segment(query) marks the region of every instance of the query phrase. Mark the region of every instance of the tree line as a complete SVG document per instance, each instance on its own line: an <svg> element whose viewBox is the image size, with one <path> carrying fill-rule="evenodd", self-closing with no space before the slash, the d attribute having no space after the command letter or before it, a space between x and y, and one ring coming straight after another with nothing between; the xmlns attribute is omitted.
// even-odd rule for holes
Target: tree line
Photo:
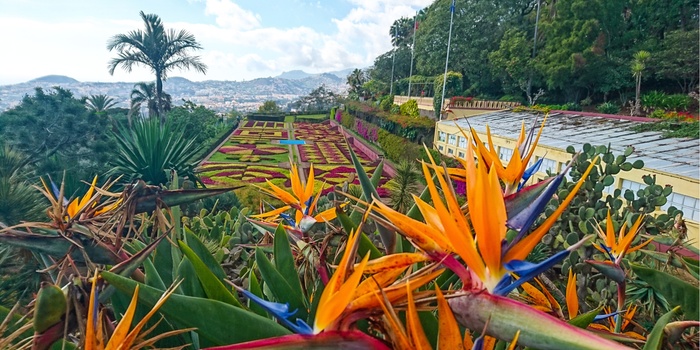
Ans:
<svg viewBox="0 0 700 350"><path fill-rule="evenodd" d="M462 75L461 89L456 95L527 102L536 95L545 103L570 103L612 101L621 105L638 103L639 95L636 90L687 94L698 89L698 1L685 0L457 0L455 9L448 69ZM432 77L444 74L451 0L437 0L411 18L401 18L395 21L390 29L392 49L376 58L372 67L364 71L356 70L347 77L351 96L386 94L391 90L393 69L393 90L395 94L407 94L409 73L413 72L411 96L440 94L434 89ZM642 56L646 59L639 64Z"/></svg>

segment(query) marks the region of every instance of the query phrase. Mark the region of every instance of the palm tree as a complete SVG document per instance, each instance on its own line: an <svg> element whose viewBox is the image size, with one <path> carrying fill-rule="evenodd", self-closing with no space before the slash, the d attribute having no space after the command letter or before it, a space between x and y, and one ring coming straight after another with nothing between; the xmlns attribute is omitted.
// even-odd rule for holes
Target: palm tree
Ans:
<svg viewBox="0 0 700 350"><path fill-rule="evenodd" d="M355 68L347 77L347 83L350 87L349 92L357 94L359 96L362 90L362 86L367 80L366 74L360 69Z"/></svg>
<svg viewBox="0 0 700 350"><path fill-rule="evenodd" d="M400 212L404 213L408 211L414 203L413 196L415 194L419 194L421 174L416 167L414 162L404 161L399 163L396 169L396 176L387 183L386 186L389 190L392 208Z"/></svg>
<svg viewBox="0 0 700 350"><path fill-rule="evenodd" d="M203 49L192 34L184 30L176 31L172 29L166 31L159 16L152 14L145 14L141 10L140 15L144 22L145 30L135 30L128 33L115 35L108 42L107 47L109 51L116 50L118 56L110 61L108 65L110 74L114 73L115 69L119 66L130 73L134 65L148 67L155 75L155 89L156 101L162 102L163 86L163 81L167 79L168 72L174 69L188 69L192 68L206 75L207 67L201 60L199 56L191 56L189 51ZM156 115L160 117L161 124L165 123L162 105L157 104L154 110Z"/></svg>
<svg viewBox="0 0 700 350"><path fill-rule="evenodd" d="M651 54L647 51L640 51L635 53L633 57L633 61L631 65L632 74L635 79L636 88L635 91L636 92L634 105L632 108L631 115L640 115L641 111L641 107L640 94L641 90L642 74L646 67L645 63L649 58Z"/></svg>
<svg viewBox="0 0 700 350"><path fill-rule="evenodd" d="M149 117L154 117L158 115L158 105L163 114L171 109L172 105L172 100L171 95L163 92L160 97L161 99L159 104L156 94L156 87L155 83L140 82L135 84L130 96L131 101L130 104L130 110L127 116L130 127L132 124L132 114L140 111L142 106L146 105Z"/></svg>
<svg viewBox="0 0 700 350"><path fill-rule="evenodd" d="M93 111L97 113L101 112L105 112L114 107L118 103L103 93L98 95L92 95L87 98L85 103L88 110Z"/></svg>
<svg viewBox="0 0 700 350"><path fill-rule="evenodd" d="M390 29L391 41L393 47L398 47L408 45L410 44L410 40L407 40L412 37L413 33L413 22L411 18L402 17L394 21Z"/></svg>

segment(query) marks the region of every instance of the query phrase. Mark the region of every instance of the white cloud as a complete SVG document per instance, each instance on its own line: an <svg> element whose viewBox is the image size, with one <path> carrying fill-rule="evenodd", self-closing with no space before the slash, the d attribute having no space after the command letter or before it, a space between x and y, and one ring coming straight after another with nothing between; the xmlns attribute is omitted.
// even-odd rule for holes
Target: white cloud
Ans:
<svg viewBox="0 0 700 350"><path fill-rule="evenodd" d="M189 30L206 50L196 52L209 67L207 76L191 71L171 72L169 76L183 76L192 80L236 80L275 75L287 70L302 69L312 73L371 65L375 57L391 49L389 29L395 19L414 16L416 10L429 5L433 0L348 0L354 7L342 17L330 19L335 28L330 32L321 32L307 26L284 28L263 26L265 13L255 13L231 0L200 0L204 5L204 14L213 18L213 23L195 23L166 21L166 27ZM4 46L15 53L8 55L0 55L0 84L14 83L49 74L62 74L86 81L132 81L152 79L152 73L146 69L136 68L131 74L118 69L112 77L107 72L107 62L115 55L106 50L106 42L113 35L141 28L143 24L138 18L123 20L90 19L65 21L56 19L49 22L23 18L0 16L0 31L6 33ZM313 6L326 3L310 1Z"/></svg>

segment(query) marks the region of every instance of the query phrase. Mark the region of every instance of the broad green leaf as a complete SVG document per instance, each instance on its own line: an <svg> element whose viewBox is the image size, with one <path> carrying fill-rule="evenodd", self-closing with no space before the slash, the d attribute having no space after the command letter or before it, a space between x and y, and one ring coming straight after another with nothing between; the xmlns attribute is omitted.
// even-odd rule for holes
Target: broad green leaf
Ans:
<svg viewBox="0 0 700 350"><path fill-rule="evenodd" d="M304 296L299 276L297 271L288 236L282 224L280 224L276 229L273 242L274 262L276 269L285 279L296 295Z"/></svg>
<svg viewBox="0 0 700 350"><path fill-rule="evenodd" d="M223 284L226 277L226 275L222 267L198 237L190 232L185 233L185 241L187 245L201 260L211 271L219 280Z"/></svg>
<svg viewBox="0 0 700 350"><path fill-rule="evenodd" d="M370 180L372 187L376 189L379 185L382 176L384 163L382 160L375 169ZM359 223L362 218L362 213L356 209L351 212L350 217L353 222ZM371 198L367 197L363 187L363 192L359 199L366 201L371 202Z"/></svg>
<svg viewBox="0 0 700 350"><path fill-rule="evenodd" d="M660 317L647 337L647 341L642 350L660 350L663 344L664 332L664 328L671 320L675 314L679 311L679 307L675 307L675 308L667 313Z"/></svg>
<svg viewBox="0 0 700 350"><path fill-rule="evenodd" d="M177 328L183 328L196 327L201 347L219 346L291 334L285 328L273 321L249 311L228 304L213 300L173 294L163 305L159 311L167 321ZM130 279L106 272L102 272L102 278L122 292L132 295L137 283L139 286L139 302L149 308L153 307L163 293L163 291L138 283Z"/></svg>
<svg viewBox="0 0 700 350"><path fill-rule="evenodd" d="M248 283L249 281L248 291L257 296L264 299L262 291L254 269L250 269L248 275ZM267 312L260 306L256 303L248 299L248 308L252 311L263 317L267 317Z"/></svg>
<svg viewBox="0 0 700 350"><path fill-rule="evenodd" d="M159 243L154 252L152 258L154 267L158 272L164 284L168 285L172 284L179 262L175 265L172 253L173 248L170 240L164 240Z"/></svg>
<svg viewBox="0 0 700 350"><path fill-rule="evenodd" d="M671 306L680 306L685 316L689 319L698 320L699 301L698 298L700 291L698 287L677 278L667 273L635 264L630 264L637 277L646 282L656 291L663 295L668 301Z"/></svg>
<svg viewBox="0 0 700 350"><path fill-rule="evenodd" d="M580 328L585 329L594 321L596 316L601 312L603 306L601 306L586 313L584 313L579 315L574 318L569 320L568 323L575 326Z"/></svg>
<svg viewBox="0 0 700 350"><path fill-rule="evenodd" d="M145 280L145 284L158 289L164 290L167 288L162 279L158 271L155 267L153 263L149 258L144 262Z"/></svg>
<svg viewBox="0 0 700 350"><path fill-rule="evenodd" d="M86 254L93 263L113 265L122 261L106 244L92 240L83 246L85 254L78 249L73 249L73 244L61 236L57 235L32 234L14 230L8 230L0 235L0 244L5 244L27 249L31 251L48 255L55 258L59 258L65 256L67 251L71 251L70 256L74 261L84 263Z"/></svg>
<svg viewBox="0 0 700 350"><path fill-rule="evenodd" d="M170 207L176 206L193 202L197 200L221 194L244 187L245 186L236 186L238 187L209 189L190 189L168 190L164 190L157 193L134 198L136 204L135 209L136 214L147 212L151 212L157 208L156 203L163 203L165 206Z"/></svg>
<svg viewBox="0 0 700 350"><path fill-rule="evenodd" d="M357 176L363 190L363 195L369 201L374 198L379 199L380 197L376 190L376 186L373 185L370 179L367 175L361 163L354 152L351 147L349 147L351 158L356 170ZM396 239L396 235L388 230L378 229L383 244L387 252L391 252L395 250Z"/></svg>
<svg viewBox="0 0 700 350"><path fill-rule="evenodd" d="M307 324L313 325L315 321L315 317L319 302L325 286L319 278L316 282L315 288L313 292L313 296L311 300L310 314Z"/></svg>
<svg viewBox="0 0 700 350"><path fill-rule="evenodd" d="M180 287L184 295L202 298L206 298L206 294L198 278L195 270L192 264L188 258L184 257L183 258L178 266L177 277L181 278L183 281Z"/></svg>
<svg viewBox="0 0 700 350"><path fill-rule="evenodd" d="M411 218L415 220L422 220L423 218L418 206L414 203L412 207L409 210L406 215ZM429 188L426 186L423 191L420 195L419 198L424 201L429 203L430 199L430 195ZM437 174L434 174L432 180L434 183L437 179Z"/></svg>
<svg viewBox="0 0 700 350"><path fill-rule="evenodd" d="M191 263L204 291L209 299L217 300L239 307L243 307L239 300L232 293L202 261L184 242L180 241L178 243L182 252Z"/></svg>
<svg viewBox="0 0 700 350"><path fill-rule="evenodd" d="M261 274L264 282L269 288L277 302L285 303L289 303L290 307L290 311L297 309L295 317L305 320L308 315L306 301L303 295L296 293L281 274L276 269L260 248L256 248L255 259Z"/></svg>

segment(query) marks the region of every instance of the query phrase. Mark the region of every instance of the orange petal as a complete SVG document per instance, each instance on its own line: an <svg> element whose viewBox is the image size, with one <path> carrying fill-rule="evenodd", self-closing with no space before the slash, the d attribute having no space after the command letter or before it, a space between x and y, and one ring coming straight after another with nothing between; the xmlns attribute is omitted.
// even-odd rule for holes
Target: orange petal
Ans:
<svg viewBox="0 0 700 350"><path fill-rule="evenodd" d="M456 349L454 350L464 349L463 346L464 346L460 330L452 311L444 297L443 292L435 285L436 292L439 327L438 346L438 350L449 350Z"/></svg>
<svg viewBox="0 0 700 350"><path fill-rule="evenodd" d="M568 314L570 319L575 318L578 314L579 304L577 292L576 280L576 276L570 268L566 291L566 298Z"/></svg>
<svg viewBox="0 0 700 350"><path fill-rule="evenodd" d="M117 350L124 340L129 332L136 309L138 303L138 299L139 285L136 285L131 301L124 315L119 323L115 329L113 334L106 347L105 350Z"/></svg>
<svg viewBox="0 0 700 350"><path fill-rule="evenodd" d="M412 291L410 287L410 283L406 283L407 303L407 310L406 314L409 337L415 349L421 350L426 349L426 350L431 349L431 346L427 339L421 324L415 305Z"/></svg>
<svg viewBox="0 0 700 350"><path fill-rule="evenodd" d="M428 258L425 254L419 253L398 253L387 255L369 261L365 267L364 272L366 274L373 274L390 270L401 269L416 263L428 260Z"/></svg>

